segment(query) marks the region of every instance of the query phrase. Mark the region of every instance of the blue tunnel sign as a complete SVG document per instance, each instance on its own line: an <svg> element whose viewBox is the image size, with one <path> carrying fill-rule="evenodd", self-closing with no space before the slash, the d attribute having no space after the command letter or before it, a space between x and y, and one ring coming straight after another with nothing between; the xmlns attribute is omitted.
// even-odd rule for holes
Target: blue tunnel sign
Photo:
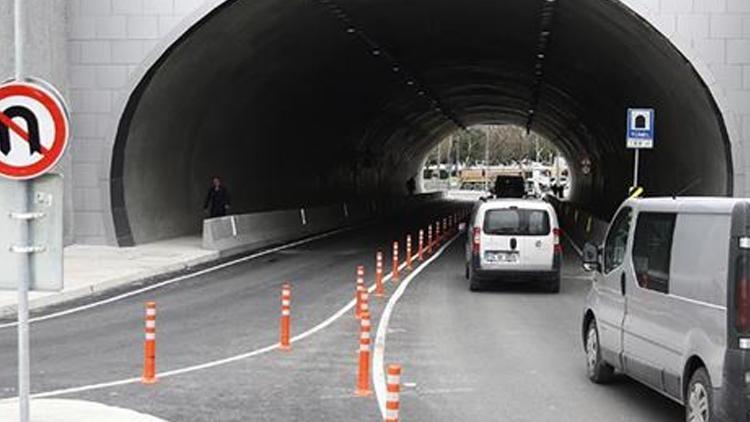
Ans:
<svg viewBox="0 0 750 422"><path fill-rule="evenodd" d="M634 149L648 149L653 148L654 138L654 126L655 113L654 109L628 109L627 118L627 148Z"/></svg>

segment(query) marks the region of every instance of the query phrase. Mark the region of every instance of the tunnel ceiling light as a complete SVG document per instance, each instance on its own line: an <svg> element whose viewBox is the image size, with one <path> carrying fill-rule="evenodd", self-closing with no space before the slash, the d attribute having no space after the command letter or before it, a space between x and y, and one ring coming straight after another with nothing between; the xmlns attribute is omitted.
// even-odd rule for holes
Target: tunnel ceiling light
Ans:
<svg viewBox="0 0 750 422"><path fill-rule="evenodd" d="M556 0L547 0L541 3L540 18L540 30L538 38L536 57L534 66L535 70L532 85L532 92L527 113L527 121L526 125L527 133L531 132L534 123L534 119L540 100L544 79L544 62L547 55L547 49L550 43L551 29L555 14L555 8Z"/></svg>
<svg viewBox="0 0 750 422"><path fill-rule="evenodd" d="M429 89L423 83L419 82L419 78L409 72L385 49L373 38L368 35L347 13L343 7L342 7L333 0L313 0L330 12L342 25L343 28L348 34L355 35L364 46L370 51L373 56L385 61L392 71L399 74L399 79L405 82L408 86L418 88L414 91L419 97L427 100L430 105L437 107L439 112L448 120L460 129L467 130L465 125L452 113L443 106L440 101L432 96Z"/></svg>

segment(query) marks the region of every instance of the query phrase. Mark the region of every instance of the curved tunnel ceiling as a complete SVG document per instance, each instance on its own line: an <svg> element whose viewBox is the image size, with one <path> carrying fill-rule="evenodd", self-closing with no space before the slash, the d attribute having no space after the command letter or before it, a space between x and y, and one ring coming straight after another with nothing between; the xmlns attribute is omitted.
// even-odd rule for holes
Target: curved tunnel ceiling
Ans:
<svg viewBox="0 0 750 422"><path fill-rule="evenodd" d="M222 176L233 195L235 213L332 202L359 196L403 194L406 180L415 174L429 150L443 137L462 127L482 123L524 125L553 141L570 160L575 178L574 199L604 218L621 202L630 180L632 155L624 149L625 109L637 105L657 108L657 148L642 155L642 183L651 194L728 194L732 192L731 155L723 120L708 90L686 59L665 38L620 3L610 0L411 0L238 0L225 2L193 27L156 62L131 96L119 126L111 173L113 213L119 244L133 244L192 233L200 228L202 198L211 175ZM590 176L577 172L577 164L586 156L594 163Z"/></svg>

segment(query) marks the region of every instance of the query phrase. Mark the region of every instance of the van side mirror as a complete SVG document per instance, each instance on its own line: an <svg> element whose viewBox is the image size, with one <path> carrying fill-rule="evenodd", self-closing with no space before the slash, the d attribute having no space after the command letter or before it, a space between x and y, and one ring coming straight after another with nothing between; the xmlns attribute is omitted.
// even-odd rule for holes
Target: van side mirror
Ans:
<svg viewBox="0 0 750 422"><path fill-rule="evenodd" d="M583 261L583 267L585 270L590 272L595 271L601 271L600 255L598 247L592 243L589 242L584 245L582 261Z"/></svg>

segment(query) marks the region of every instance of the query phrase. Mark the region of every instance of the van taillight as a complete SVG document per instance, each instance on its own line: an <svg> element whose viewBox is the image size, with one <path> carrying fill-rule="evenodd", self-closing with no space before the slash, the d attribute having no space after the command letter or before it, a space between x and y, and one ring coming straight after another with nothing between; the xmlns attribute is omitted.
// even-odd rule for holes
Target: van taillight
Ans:
<svg viewBox="0 0 750 422"><path fill-rule="evenodd" d="M561 234L561 229L557 228L553 228L554 246L554 251L557 253L562 253Z"/></svg>
<svg viewBox="0 0 750 422"><path fill-rule="evenodd" d="M750 333L750 270L750 256L742 256L738 259L736 271L735 294L735 323L737 331L741 333Z"/></svg>
<svg viewBox="0 0 750 422"><path fill-rule="evenodd" d="M478 255L480 252L481 230L481 228L477 227L476 226L473 230L472 249L473 254Z"/></svg>

